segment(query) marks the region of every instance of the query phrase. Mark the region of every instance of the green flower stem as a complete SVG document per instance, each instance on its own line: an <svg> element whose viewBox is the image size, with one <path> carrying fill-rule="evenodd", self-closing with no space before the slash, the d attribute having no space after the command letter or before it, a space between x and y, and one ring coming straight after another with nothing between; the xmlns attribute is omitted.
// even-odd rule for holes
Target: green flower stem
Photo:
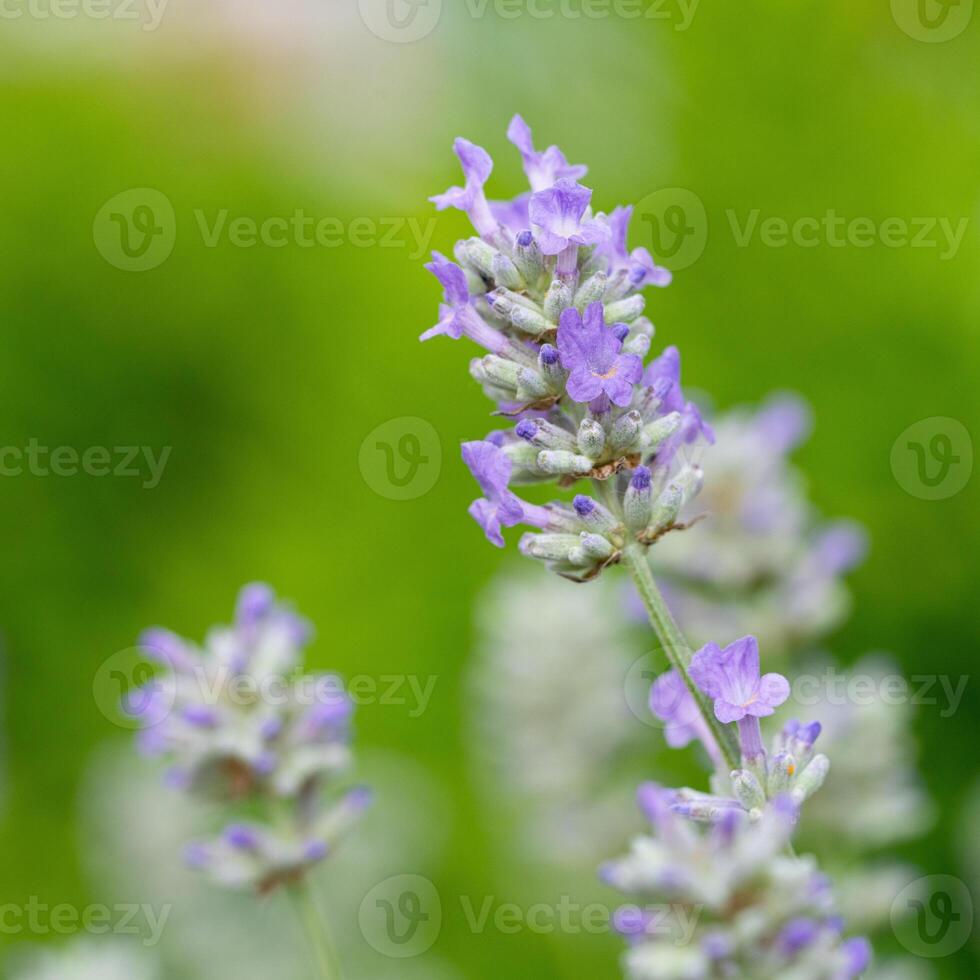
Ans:
<svg viewBox="0 0 980 980"><path fill-rule="evenodd" d="M342 980L342 974L328 927L318 907L311 882L306 878L289 889L307 938L312 958L318 969L317 976L323 980Z"/></svg>
<svg viewBox="0 0 980 980"><path fill-rule="evenodd" d="M672 668L677 671L695 700L708 727L715 739L729 771L740 768L739 752L730 726L725 726L716 719L710 702L696 686L689 674L692 651L669 610L651 572L645 548L637 542L630 542L623 550L623 561L629 569L648 614L652 626Z"/></svg>

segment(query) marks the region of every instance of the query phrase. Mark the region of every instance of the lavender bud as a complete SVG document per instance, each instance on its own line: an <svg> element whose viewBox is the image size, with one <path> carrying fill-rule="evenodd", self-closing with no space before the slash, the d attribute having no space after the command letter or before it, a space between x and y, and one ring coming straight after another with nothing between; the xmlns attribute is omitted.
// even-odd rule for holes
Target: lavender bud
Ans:
<svg viewBox="0 0 980 980"><path fill-rule="evenodd" d="M581 543L582 551L591 559L595 561L604 561L611 557L615 551L614 546L604 537L598 534L583 532L581 536Z"/></svg>
<svg viewBox="0 0 980 980"><path fill-rule="evenodd" d="M621 321L630 323L642 314L645 308L645 298L638 294L606 305L604 312L605 322L609 324Z"/></svg>
<svg viewBox="0 0 980 980"><path fill-rule="evenodd" d="M538 466L543 472L553 475L583 475L589 472L593 467L592 461L586 457L567 451L546 451L539 452L537 460Z"/></svg>
<svg viewBox="0 0 980 980"><path fill-rule="evenodd" d="M526 556L546 561L568 561L572 550L580 547L580 538L574 534L550 533L544 534L525 534L520 540L520 549Z"/></svg>
<svg viewBox="0 0 980 980"><path fill-rule="evenodd" d="M482 370L485 376L490 382L502 387L517 390L519 369L514 362L506 360L495 355L487 355L481 359Z"/></svg>
<svg viewBox="0 0 980 980"><path fill-rule="evenodd" d="M620 530L621 525L615 516L604 506L590 497L583 495L577 495L574 499L573 504L575 511L584 524L591 529L602 534L614 534Z"/></svg>
<svg viewBox="0 0 980 980"><path fill-rule="evenodd" d="M562 311L572 305L573 297L571 284L565 280L556 277L552 282L548 290L544 303L544 316L554 324L558 322Z"/></svg>
<svg viewBox="0 0 980 980"><path fill-rule="evenodd" d="M768 795L771 798L789 791L795 774L797 770L797 764L795 759L791 754L783 752L777 754L770 759L767 786Z"/></svg>
<svg viewBox="0 0 980 980"><path fill-rule="evenodd" d="M481 274L489 278L493 278L493 271L494 257L499 253L492 247L480 239L475 237L458 242L453 254L462 265L468 265L475 269Z"/></svg>
<svg viewBox="0 0 980 980"><path fill-rule="evenodd" d="M608 284L608 275L601 270L593 275L584 282L575 295L574 304L579 311L584 311L587 306L594 302L602 301Z"/></svg>
<svg viewBox="0 0 980 980"><path fill-rule="evenodd" d="M673 412L646 425L643 429L641 437L641 445L644 451L654 451L679 428L681 421L681 416L679 412Z"/></svg>
<svg viewBox="0 0 980 980"><path fill-rule="evenodd" d="M543 257L530 231L523 231L517 237L514 252L515 263L527 284L533 285L537 283L546 271Z"/></svg>
<svg viewBox="0 0 980 980"><path fill-rule="evenodd" d="M526 284L518 269L512 260L500 251L494 255L492 262L492 272L495 282L499 285L512 290L519 290L525 288Z"/></svg>
<svg viewBox="0 0 980 980"><path fill-rule="evenodd" d="M576 444L574 436L566 430L544 419L525 419L518 423L515 432L522 439L541 449L566 450L572 452L576 451Z"/></svg>
<svg viewBox="0 0 980 980"><path fill-rule="evenodd" d="M627 527L635 533L639 532L647 528L650 522L652 510L652 490L651 471L645 466L636 467L624 496L624 511Z"/></svg>
<svg viewBox="0 0 980 980"><path fill-rule="evenodd" d="M606 436L603 426L594 418L586 417L580 424L578 432L578 448L582 454L593 459L597 459L601 457L604 449Z"/></svg>
<svg viewBox="0 0 980 980"><path fill-rule="evenodd" d="M616 453L623 453L633 447L636 442L641 430L642 420L640 414L634 410L622 415L613 425L609 437L610 449Z"/></svg>
<svg viewBox="0 0 980 980"><path fill-rule="evenodd" d="M745 809L750 812L762 808L766 802L766 795L757 777L750 770L742 769L731 772L732 785L736 797Z"/></svg>
<svg viewBox="0 0 980 980"><path fill-rule="evenodd" d="M643 359L648 354L651 344L651 339L648 335L642 334L635 334L625 341L623 348L623 353L633 354Z"/></svg>
<svg viewBox="0 0 980 980"><path fill-rule="evenodd" d="M552 344L543 344L539 353L538 363L540 372L554 390L560 391L564 385L564 372L560 364L560 356L558 351Z"/></svg>
<svg viewBox="0 0 980 980"><path fill-rule="evenodd" d="M546 380L536 371L526 367L520 367L517 372L517 391L520 401L530 401L547 396L551 393L551 388Z"/></svg>
<svg viewBox="0 0 980 980"><path fill-rule="evenodd" d="M675 523L683 503L683 492L675 483L671 483L661 493L653 509L650 525L658 531L665 530Z"/></svg>
<svg viewBox="0 0 980 980"><path fill-rule="evenodd" d="M792 799L799 805L815 793L822 785L825 780L830 768L830 762L826 755L817 754L810 762L802 772L798 775L794 786L791 792Z"/></svg>

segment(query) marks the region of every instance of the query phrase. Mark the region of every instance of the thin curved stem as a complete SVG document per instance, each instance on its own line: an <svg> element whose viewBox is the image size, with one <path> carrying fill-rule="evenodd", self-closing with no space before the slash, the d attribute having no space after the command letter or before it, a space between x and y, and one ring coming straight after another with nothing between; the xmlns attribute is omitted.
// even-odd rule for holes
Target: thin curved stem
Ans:
<svg viewBox="0 0 980 980"><path fill-rule="evenodd" d="M629 570L646 609L652 626L664 650L671 667L677 671L696 702L729 770L740 768L739 753L731 728L721 724L715 716L710 703L694 683L689 672L692 651L668 608L651 572L645 548L637 543L631 542L623 550L623 560Z"/></svg>
<svg viewBox="0 0 980 980"><path fill-rule="evenodd" d="M312 958L318 969L318 976L323 980L342 980L342 974L328 926L318 907L311 882L307 878L290 889L307 938Z"/></svg>

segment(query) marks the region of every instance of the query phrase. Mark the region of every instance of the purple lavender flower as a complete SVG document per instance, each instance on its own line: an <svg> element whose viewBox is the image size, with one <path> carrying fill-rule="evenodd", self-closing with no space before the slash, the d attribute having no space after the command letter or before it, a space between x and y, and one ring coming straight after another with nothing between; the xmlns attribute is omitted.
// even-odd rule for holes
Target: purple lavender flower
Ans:
<svg viewBox="0 0 980 980"><path fill-rule="evenodd" d="M489 235L496 229L497 225L485 196L484 187L493 169L493 162L489 154L482 148L463 138L457 138L454 144L454 150L462 166L465 179L465 187L454 186L444 193L430 198L439 211L452 207L466 212L480 235Z"/></svg>
<svg viewBox="0 0 980 980"><path fill-rule="evenodd" d="M610 239L599 247L599 251L609 260L609 271L612 276L619 272L624 275L631 287L639 289L649 285L660 287L667 287L672 282L672 273L667 269L657 266L651 254L646 248L638 247L631 252L628 248L628 232L634 208L630 206L615 208L605 219L610 231Z"/></svg>
<svg viewBox="0 0 980 980"><path fill-rule="evenodd" d="M583 165L570 165L564 154L558 147L553 145L543 152L537 152L534 147L531 129L519 114L514 116L508 128L507 137L521 152L525 172L533 192L545 190L561 179L576 181L587 174L587 167Z"/></svg>
<svg viewBox="0 0 980 980"><path fill-rule="evenodd" d="M677 412L681 415L681 424L672 436L658 448L657 459L662 463L670 462L683 445L689 445L701 438L710 444L714 442L714 432L704 420L697 406L685 398L680 381L681 366L679 350L672 345L664 349L662 354L648 365L644 372L642 383L659 394L662 402L662 411Z"/></svg>
<svg viewBox="0 0 980 980"><path fill-rule="evenodd" d="M609 233L608 228L597 221L583 219L591 201L592 191L568 178L562 178L551 187L533 194L529 204L529 218L535 229L535 238L542 253L546 255L557 255L570 246L584 246L595 245L605 240Z"/></svg>
<svg viewBox="0 0 980 980"><path fill-rule="evenodd" d="M505 546L500 528L514 526L525 521L524 505L508 488L512 470L512 463L505 453L493 443L486 441L473 441L462 444L462 453L464 461L486 495L470 504L469 512L483 530L489 540L498 547Z"/></svg>
<svg viewBox="0 0 980 980"><path fill-rule="evenodd" d="M472 305L465 273L460 267L438 252L433 251L433 260L424 267L443 285L445 302L440 305L440 319L438 323L421 334L419 340L425 341L437 336L447 336L455 340L465 335L491 352L502 353L508 347L506 338L482 319Z"/></svg>
<svg viewBox="0 0 980 980"><path fill-rule="evenodd" d="M671 670L657 678L651 688L649 702L652 713L665 723L664 733L667 744L675 748L683 748L695 739L699 739L704 745L712 759L717 762L721 759L718 747L706 724L694 699L677 670Z"/></svg>
<svg viewBox="0 0 980 980"><path fill-rule="evenodd" d="M584 317L572 306L561 313L557 340L562 366L570 372L566 387L569 397L578 402L591 402L603 395L620 407L628 406L632 400L633 385L640 381L643 373L642 362L637 355L622 353L622 341L614 329L604 325L602 302L588 305Z"/></svg>
<svg viewBox="0 0 980 980"><path fill-rule="evenodd" d="M768 716L789 697L790 687L786 678L778 673L769 673L760 677L760 661L758 643L754 637L747 636L721 649L715 644L708 644L695 654L690 665L691 676L700 689L714 701L715 716L723 723L737 722L748 716L759 718Z"/></svg>

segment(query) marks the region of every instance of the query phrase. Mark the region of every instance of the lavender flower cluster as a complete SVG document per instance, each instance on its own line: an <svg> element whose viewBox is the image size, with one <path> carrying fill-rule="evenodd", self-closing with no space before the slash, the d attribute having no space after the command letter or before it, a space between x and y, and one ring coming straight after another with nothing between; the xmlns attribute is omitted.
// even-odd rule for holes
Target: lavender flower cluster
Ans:
<svg viewBox="0 0 980 980"><path fill-rule="evenodd" d="M329 791L350 765L349 730L353 706L337 676L301 674L303 650L313 636L310 624L279 602L267 585L253 584L241 589L232 626L213 628L201 649L166 629L148 629L139 640L140 648L164 670L127 696L127 710L141 725L137 743L143 753L170 761L168 780L173 787L224 804L225 812L238 811L244 816L227 824L217 838L189 845L186 860L224 886L266 893L280 885L296 881L327 856L336 841L366 806L370 794L358 787L337 797Z"/></svg>
<svg viewBox="0 0 980 980"><path fill-rule="evenodd" d="M463 457L484 493L469 510L494 545L503 546L502 528L523 524L539 530L521 539L521 551L568 577L584 581L620 559L629 541L650 544L675 527L679 510L700 490L699 447L713 437L697 409L681 392L679 352L672 347L644 368L655 327L645 315L644 285L667 286L671 274L657 266L646 248L627 249L631 207L618 207L609 214L592 212L592 191L578 182L587 168L569 164L557 146L536 152L528 125L517 115L507 134L520 151L532 190L509 202L489 202L484 189L494 164L485 150L461 138L454 145L466 183L432 199L440 209L452 207L466 211L478 235L456 243L455 264L436 252L428 268L445 290L438 323L420 338L465 336L486 351L470 363L470 372L496 404L498 416L516 419L515 427L463 445ZM565 485L587 477L602 485L603 501L580 494L571 507L560 503L539 506L518 498L510 486L556 480Z"/></svg>
<svg viewBox="0 0 980 980"><path fill-rule="evenodd" d="M631 855L604 868L604 879L644 903L670 901L708 912L692 942L680 948L661 936L642 905L626 906L618 920L631 945L623 965L633 980L691 980L738 976L834 980L856 977L868 966L871 951L865 939L846 940L826 882L811 858L796 858L789 847L801 805L822 785L830 763L813 749L821 726L790 721L767 752L759 722L789 697L789 682L779 674L760 675L758 642L748 636L722 649L711 643L692 655L651 575L647 548L680 524L681 511L702 489L701 454L715 436L680 388L680 354L670 347L644 368L653 333L639 289L667 285L670 277L644 249L628 250L629 207L593 213L591 190L578 183L586 168L570 165L558 147L536 152L529 128L518 115L507 133L521 153L531 190L510 202L489 202L484 189L493 167L487 151L463 139L455 141L466 183L432 199L438 207L465 210L478 234L455 245L456 264L437 254L429 268L446 293L438 324L421 336L467 337L487 352L469 366L502 417L516 419L515 427L463 445L463 457L484 493L469 509L492 543L503 547L502 528L525 524L538 530L521 539L521 550L567 578L585 582L620 560L627 564L672 668L654 684L650 703L676 746L698 737L716 766L709 793L646 786L640 796L657 836L638 838ZM540 507L517 497L510 486L551 480L566 488L582 479L591 480L594 494Z"/></svg>

